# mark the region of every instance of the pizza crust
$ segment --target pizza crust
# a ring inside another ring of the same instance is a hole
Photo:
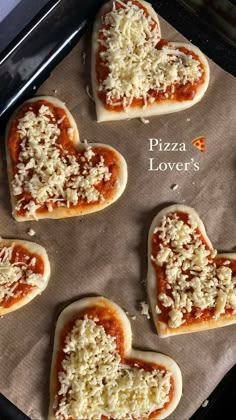
[[[99,296],[100,297],[91,297],[82,299],[71,304],[62,311],[57,321],[55,333],[52,359],[50,379],[50,401],[48,419],[51,420],[55,420],[55,417],[53,413],[53,403],[56,392],[57,384],[57,365],[56,367],[57,354],[60,349],[60,337],[64,327],[70,319],[80,312],[87,308],[94,306],[109,308],[119,320],[122,326],[124,333],[124,341],[125,359],[131,359],[133,358],[161,365],[173,374],[174,385],[173,396],[171,401],[166,408],[162,410],[158,416],[151,418],[156,419],[164,419],[174,411],[178,404],[182,394],[182,379],[181,372],[176,362],[168,356],[159,353],[136,350],[132,348],[132,332],[130,322],[122,308],[115,303],[103,297]]]
[[[178,101],[167,99],[159,103],[148,104],[147,108],[130,107],[125,111],[113,111],[105,109],[103,102],[98,98],[98,86],[96,78],[96,57],[99,45],[98,40],[99,32],[101,25],[101,16],[112,7],[113,1],[110,1],[103,6],[96,17],[93,29],[92,40],[91,74],[93,95],[96,107],[97,120],[98,122],[113,121],[135,118],[139,118],[167,114],[177,112],[188,108],[194,105],[201,100],[207,89],[210,77],[210,72],[207,60],[202,52],[194,45],[181,42],[170,42],[169,45],[178,48],[183,47],[197,54],[205,70],[205,78],[204,83],[200,85],[193,100]],[[158,30],[161,38],[161,31],[158,16],[157,14],[150,4],[144,1],[138,0],[148,11],[148,12],[158,24]]]
[[[57,219],[69,217],[80,216],[102,210],[116,201],[122,194],[126,188],[127,180],[127,165],[123,156],[116,150],[110,146],[99,143],[88,143],[89,146],[93,148],[100,147],[110,150],[116,155],[119,167],[118,175],[114,191],[111,197],[100,202],[92,204],[86,204],[82,206],[75,207],[71,206],[70,208],[64,207],[59,207],[54,209],[53,212],[46,211],[36,212],[37,219],[43,219],[47,218],[52,219]],[[75,121],[72,115],[63,102],[62,102],[56,98],[47,96],[40,96],[28,100],[21,105],[14,113],[8,123],[6,131],[6,153],[8,173],[12,209],[12,214],[15,220],[19,222],[33,220],[35,220],[33,216],[27,217],[22,215],[18,215],[15,209],[16,204],[16,200],[12,190],[13,171],[11,159],[7,144],[8,135],[11,124],[20,108],[26,103],[33,102],[40,100],[44,100],[49,102],[58,107],[63,108],[70,122],[71,126],[74,130],[74,136],[72,140],[77,151],[84,150],[86,146],[85,143],[81,143],[80,141],[78,129]]]
[[[144,116],[143,110],[139,111],[134,110],[128,110],[131,112],[117,112],[109,111],[105,109],[103,104],[98,97],[97,92],[96,69],[96,57],[99,45],[97,40],[98,40],[99,31],[101,26],[101,18],[103,14],[111,9],[113,4],[113,0],[105,4],[100,10],[95,19],[92,36],[91,67],[91,77],[93,96],[95,103],[96,107],[97,121],[100,122],[118,120],[133,118],[137,117],[143,117],[151,114],[145,114]],[[151,4],[143,0],[139,0],[139,3],[143,5],[147,10],[149,14],[157,23],[159,33],[161,38],[161,30],[158,16],[154,9],[152,8]],[[140,115],[133,115],[136,113],[140,113]]]
[[[38,244],[33,242],[21,240],[11,239],[4,239],[0,238],[0,245],[4,247],[9,247],[13,244],[22,246],[31,253],[36,254],[41,257],[44,263],[44,271],[43,275],[44,283],[43,287],[36,287],[29,293],[19,301],[12,305],[8,308],[0,308],[0,316],[1,316],[16,310],[22,307],[28,303],[32,300],[38,295],[42,293],[45,288],[47,287],[50,276],[50,272],[51,272],[49,259],[45,248]]]
[[[206,243],[211,250],[213,250],[213,246],[206,233],[205,226],[197,213],[193,208],[183,205],[177,204],[168,207],[159,212],[154,219],[149,230],[148,243],[148,263],[147,286],[147,291],[154,323],[157,330],[158,336],[163,337],[178,335],[185,333],[189,333],[217,328],[236,323],[236,314],[228,315],[221,315],[219,319],[214,320],[200,321],[186,325],[184,324],[176,328],[171,328],[165,323],[159,320],[158,314],[156,312],[156,305],[157,303],[156,298],[157,294],[156,281],[156,273],[151,261],[151,240],[154,233],[154,229],[158,226],[163,217],[173,212],[182,212],[190,214],[194,221],[196,221],[199,229]],[[215,259],[222,258],[220,257],[236,260],[236,253],[223,253],[217,255]]]
[[[60,207],[54,209],[53,212],[43,211],[36,213],[38,220],[47,218],[50,219],[60,219],[64,218],[77,216],[81,216],[92,213],[97,212],[104,209],[115,202],[123,193],[126,187],[128,175],[127,170],[127,165],[125,160],[123,156],[116,150],[110,146],[98,143],[88,143],[92,148],[101,147],[113,151],[116,155],[118,159],[119,169],[119,175],[117,179],[115,188],[112,197],[103,201],[96,203],[89,204],[85,204],[84,207],[80,206],[74,208]],[[32,220],[36,220],[32,217],[20,216],[13,210],[13,217],[19,222]],[[84,149],[86,145],[82,144],[78,148]]]
[[[99,122],[111,121],[128,119],[133,118],[143,118],[153,116],[168,114],[180,111],[187,109],[191,107],[200,101],[204,95],[208,87],[210,78],[210,71],[208,63],[204,55],[199,48],[193,45],[179,42],[171,42],[170,44],[174,47],[184,47],[189,50],[197,54],[200,60],[204,67],[205,71],[205,80],[198,88],[195,96],[192,100],[178,101],[167,99],[159,103],[148,104],[147,108],[142,108],[132,107],[128,108],[126,112],[124,111],[119,112],[117,111],[111,111],[104,108],[102,101],[98,98],[97,91],[97,85],[95,71],[95,66],[96,65],[92,64],[92,78],[93,94],[96,106],[97,120]]]

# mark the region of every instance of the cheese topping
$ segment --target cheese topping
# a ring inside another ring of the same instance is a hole
[[[113,9],[103,17],[103,22],[105,27],[100,30],[100,36],[98,40],[103,49],[99,52],[99,65],[103,66],[108,69],[108,76],[103,80],[98,80],[98,91],[106,93],[106,104],[115,106],[122,105],[125,111],[131,105],[134,98],[143,100],[144,108],[155,101],[155,93],[164,92],[167,100],[175,91],[175,86],[180,84],[185,86],[188,82],[192,84],[202,76],[202,72],[199,61],[195,59],[189,54],[185,54],[169,44],[161,49],[155,48],[160,40],[159,25],[150,15],[146,15],[145,10],[130,1],[126,3],[119,1],[113,2]],[[166,89],[171,86],[170,93]],[[121,7],[116,8],[116,4]]]
[[[185,322],[184,314],[191,313],[196,318],[201,317],[201,311],[211,308],[214,314],[213,318],[217,319],[222,314],[224,314],[226,309],[232,309],[236,314],[236,276],[233,276],[232,269],[229,267],[230,261],[225,261],[222,266],[217,266],[215,259],[217,252],[212,249],[207,249],[206,245],[202,242],[201,236],[197,229],[197,224],[189,214],[187,224],[175,213],[171,214],[163,217],[159,227],[154,230],[154,235],[158,234],[158,237],[161,242],[159,250],[156,255],[151,256],[152,262],[156,265],[164,268],[166,283],[166,293],[159,293],[158,299],[162,306],[169,309],[168,313],[169,317],[168,325],[172,328],[176,328]]]
[[[75,155],[65,151],[58,141],[61,131],[59,127],[62,120],[56,121],[48,106],[42,105],[39,110],[37,115],[31,110],[27,111],[23,117],[18,119],[17,133],[18,131],[21,141],[18,162],[12,183],[13,195],[17,197],[16,210],[24,210],[26,215],[36,217],[36,213],[39,208],[43,206],[47,207],[48,211],[53,211],[53,203],[59,206],[69,207],[77,205],[80,199],[84,200],[88,203],[105,200],[103,196],[95,187],[101,182],[109,181],[111,174],[109,171],[109,167],[105,166],[103,156],[100,156],[100,161],[96,164],[93,163],[92,159],[95,154],[89,146],[84,153]],[[32,198],[25,200],[24,195],[26,193]]]
[[[55,400],[55,416],[56,420],[76,419],[99,420],[104,416],[115,419],[126,420],[142,418],[146,417],[156,409],[161,409],[169,400],[169,395],[171,388],[171,374],[161,369],[147,371],[122,364],[120,356],[117,352],[115,338],[107,334],[102,326],[97,325],[95,320],[88,319],[86,315],[83,320],[77,320],[72,330],[66,337],[63,351],[65,357],[62,363],[63,370],[58,374],[60,388]]]
[[[143,315],[147,317],[147,319],[150,319],[149,308],[149,307],[148,303],[147,303],[143,301],[144,302],[140,302],[141,310],[141,315]]]
[[[17,297],[21,295],[23,291],[13,291],[21,284],[27,284],[34,287],[43,288],[45,283],[42,275],[40,274],[34,273],[32,269],[35,265],[36,261],[35,257],[30,259],[28,255],[24,260],[28,260],[27,263],[18,261],[16,252],[16,259],[12,264],[12,255],[14,247],[14,243],[11,247],[0,247],[0,306],[2,301],[6,302],[10,297]]]

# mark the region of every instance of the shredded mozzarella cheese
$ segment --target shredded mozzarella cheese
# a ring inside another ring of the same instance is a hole
[[[147,319],[150,319],[149,308],[149,307],[148,303],[147,303],[143,301],[144,302],[140,302],[141,310],[141,315],[143,315],[147,317]]]
[[[35,266],[36,260],[35,258],[25,258],[25,260],[28,260],[27,263],[19,261],[16,254],[16,260],[12,263],[12,255],[14,247],[14,243],[11,247],[0,247],[0,305],[3,300],[6,301],[11,297],[16,297],[22,295],[22,291],[14,292],[19,284],[27,284],[39,288],[43,288],[45,282],[43,276],[40,274],[34,273],[32,269]]]
[[[184,85],[188,83],[192,84],[201,77],[202,73],[199,61],[193,58],[193,56],[180,51],[170,44],[165,46],[161,49],[156,48],[160,38],[159,28],[157,23],[150,15],[146,16],[145,11],[131,1],[125,2],[115,1],[122,6],[117,9],[114,2],[112,10],[103,16],[103,21],[105,28],[100,29],[100,36],[98,40],[103,49],[99,53],[99,57],[98,64],[108,69],[108,76],[103,80],[98,80],[98,91],[106,93],[106,103],[109,105],[122,105],[125,111],[129,108],[134,98],[143,100],[143,108],[155,101],[155,93],[164,92],[165,98],[171,98],[175,91],[175,85]],[[171,87],[170,92],[166,92],[168,87]],[[150,93],[154,91],[154,96]]]
[[[143,124],[149,124],[150,122],[148,119],[141,117],[140,120]]]
[[[93,420],[100,420],[102,416],[122,420],[129,420],[135,418],[145,418],[156,409],[161,409],[169,400],[169,395],[171,388],[171,373],[160,369],[149,371],[122,364],[120,356],[117,351],[115,337],[106,334],[104,328],[86,316],[81,320],[77,320],[71,332],[67,335],[63,349],[64,357],[62,364],[63,369],[58,375],[60,387],[54,403],[56,420],[62,420],[71,418]]]
[[[206,245],[201,241],[201,236],[196,229],[197,225],[189,215],[188,222],[184,223],[175,212],[168,216],[164,216],[159,226],[154,230],[154,234],[158,234],[158,238],[162,241],[156,256],[152,255],[151,259],[154,264],[164,268],[167,285],[166,284],[167,293],[159,293],[158,299],[162,306],[169,309],[169,318],[168,325],[172,328],[177,328],[185,322],[184,313],[192,313],[197,318],[201,316],[201,312],[208,308],[214,308],[214,319],[219,318],[221,314],[224,314],[226,309],[232,309],[236,314],[236,277],[232,277],[232,269],[226,266],[229,262],[228,260],[219,267],[214,260],[216,256],[216,251],[207,249]]]
[[[80,155],[71,154],[62,147],[58,141],[61,131],[59,127],[64,118],[62,118],[56,122],[52,113],[47,106],[42,105],[39,110],[37,115],[31,110],[27,111],[23,117],[18,119],[17,131],[20,137],[20,149],[18,162],[12,183],[13,195],[17,197],[16,204],[16,210],[24,210],[27,216],[32,216],[37,219],[36,211],[41,207],[45,205],[48,211],[53,211],[53,203],[59,206],[69,207],[77,205],[79,200],[83,198],[87,203],[105,200],[103,196],[96,187],[102,181],[109,181],[111,174],[108,167],[104,164],[104,159],[101,155],[98,164],[93,164],[92,159],[94,155],[91,147],[87,146],[85,153]],[[69,128],[67,131],[70,139],[73,134],[73,129]],[[32,198],[25,200],[24,195],[26,193]]]

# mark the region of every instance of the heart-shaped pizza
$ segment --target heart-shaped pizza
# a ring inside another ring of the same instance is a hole
[[[55,335],[50,384],[50,397],[49,420],[77,419],[90,420],[129,420],[165,419],[176,407],[182,394],[182,381],[180,369],[174,360],[167,356],[153,352],[139,351],[132,349],[132,335],[130,323],[124,311],[116,304],[109,300],[102,297],[84,298],[73,303],[63,310],[58,319]]]
[[[107,3],[103,6],[95,21],[92,40],[92,80],[93,94],[96,106],[97,122],[165,114],[182,110],[190,107],[201,100],[209,84],[209,67],[206,59],[200,50],[192,44],[173,42],[169,42],[161,38],[161,34],[158,16],[149,3],[141,0],[115,0]]]
[[[14,218],[18,221],[47,218],[62,218],[90,213],[103,209],[111,204],[119,198],[125,189],[127,181],[127,166],[124,157],[110,146],[94,143],[89,145],[80,143],[77,126],[70,112],[62,102],[52,97],[37,97],[27,101],[15,112],[8,125],[6,135],[7,162],[13,213]]]
[[[159,335],[163,337],[167,336],[204,330],[228,325],[236,323],[236,253],[217,254],[207,236],[203,223],[194,209],[183,205],[174,205],[166,208],[157,214],[150,228],[148,243],[148,293],[154,321]]]
[[[50,266],[46,250],[41,246],[35,243],[27,241],[11,239],[4,239],[0,238],[0,315],[5,315],[5,314],[16,310],[25,305],[44,290],[48,283],[50,275]]]

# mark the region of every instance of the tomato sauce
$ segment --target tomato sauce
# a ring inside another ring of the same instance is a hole
[[[34,253],[30,253],[24,246],[20,245],[15,245],[12,252],[12,256],[10,260],[11,264],[18,262],[28,266],[28,270],[29,269],[36,274],[40,274],[43,275],[44,271],[44,264],[43,260],[39,255]],[[7,308],[11,307],[14,304],[18,302],[36,287],[25,283],[18,283],[17,287],[14,290],[14,296],[4,297],[2,301],[0,302],[0,306]],[[29,259],[26,258],[30,256],[30,259],[35,258],[36,262],[34,266],[29,265]],[[21,279],[24,280],[24,278]]]
[[[76,160],[79,162],[82,173],[85,162],[83,157],[86,150],[82,151],[76,151],[73,143],[68,135],[68,129],[72,127],[64,110],[53,105],[45,100],[41,100],[34,102],[28,102],[27,104],[23,105],[12,122],[10,128],[7,143],[12,163],[13,171],[13,176],[18,172],[17,165],[19,162],[19,154],[21,150],[21,141],[20,136],[17,130],[18,120],[24,116],[26,112],[31,111],[38,115],[38,111],[43,104],[48,107],[54,116],[54,118],[50,117],[50,122],[61,120],[59,127],[61,131],[56,142],[62,146],[60,152],[61,156],[68,162],[68,154],[76,156]],[[101,146],[101,147],[92,148],[92,150],[95,154],[91,160],[93,167],[100,161],[100,157],[103,156],[104,160],[104,165],[107,166],[111,175],[110,179],[106,181],[102,180],[95,187],[103,196],[106,200],[111,199],[114,193],[115,185],[119,172],[119,164],[117,155],[113,151]],[[23,216],[26,212],[23,207],[32,200],[36,202],[28,192],[25,191],[17,196],[17,201],[21,200],[21,207],[17,212],[17,216]],[[83,198],[79,198],[77,205],[70,205],[70,208],[80,208],[97,205],[98,201],[93,201],[89,203]],[[48,212],[47,202],[37,209],[36,214]],[[49,201],[52,209],[58,208],[57,201]]]
[[[95,306],[88,308],[80,312],[71,319],[64,327],[61,333],[60,340],[60,348],[57,354],[56,365],[56,373],[63,371],[62,364],[65,355],[63,351],[66,337],[72,330],[77,320],[84,319],[85,315],[90,319],[95,320],[97,325],[103,326],[107,335],[110,335],[115,338],[117,350],[121,358],[121,363],[134,367],[138,367],[150,372],[155,369],[162,370],[164,374],[168,371],[162,366],[134,358],[130,358],[126,359],[124,356],[124,333],[120,324],[120,322],[114,311],[104,305],[103,307]],[[165,408],[170,403],[168,402],[160,409],[156,410],[150,414],[148,418],[143,420],[151,419]],[[172,398],[174,390],[174,379],[170,377],[171,387],[169,394],[170,402]],[[57,377],[57,384],[56,393],[58,394],[60,388],[60,384]],[[114,420],[116,419],[109,418],[103,415],[100,420]],[[57,407],[59,404],[62,396],[58,395],[58,400]],[[54,415],[58,409],[54,408]],[[74,420],[71,416],[68,420]]]
[[[184,47],[180,47],[176,49],[187,55],[191,55],[195,60],[199,61],[199,67],[202,73],[200,78],[192,83],[188,82],[185,85],[176,83],[174,85],[175,91],[171,93],[171,86],[168,86],[165,91],[157,91],[151,88],[147,93],[156,100],[151,104],[159,103],[163,101],[177,101],[179,102],[189,100],[193,100],[200,85],[204,83],[205,77],[205,72],[204,67],[197,54]],[[96,56],[96,75],[97,83],[99,84],[105,80],[110,72],[108,66],[100,59],[100,53],[106,51],[106,47],[100,43],[99,44]],[[119,104],[124,99],[117,100],[113,99],[113,104],[107,104],[107,93],[103,91],[99,91],[96,93],[103,104],[105,109],[111,111],[120,112],[124,111],[123,104]],[[129,106],[130,108],[141,108],[145,105],[144,98],[134,98]],[[102,24],[100,29],[98,38],[102,41],[105,41],[105,36],[102,30],[109,30],[109,25]],[[155,48],[160,50],[169,44],[167,40],[161,39],[157,44]],[[149,15],[148,10],[137,1],[131,2],[136,5],[141,9],[144,10],[144,14],[147,18]],[[152,31],[158,23],[152,18],[150,28]],[[120,3],[116,3],[116,9],[125,8]],[[103,21],[106,14],[110,12],[110,10],[103,14]],[[147,107],[151,105],[148,102]]]
[[[171,291],[166,287],[167,285],[165,273],[166,268],[166,264],[163,264],[163,266],[159,266],[152,262],[156,272],[157,298],[158,306],[162,312],[158,316],[159,321],[163,322],[168,324],[169,318],[168,314],[171,308],[163,306],[162,302],[158,300],[159,293],[165,293],[167,296],[172,297]],[[193,306],[191,312],[183,313],[183,319],[185,320],[185,324],[198,323],[211,319],[214,315],[215,311],[214,307],[204,309],[204,310]],[[220,258],[216,257],[213,261],[219,268],[226,260],[231,262],[226,266],[232,269],[232,276],[236,276],[236,261],[229,258]],[[157,233],[153,235],[152,240],[151,246],[152,250],[152,255],[155,257],[160,250],[160,245],[164,243],[159,237],[158,231]],[[197,227],[195,230],[199,236],[199,240],[204,244],[206,250],[210,249],[203,236],[200,230]],[[188,224],[188,214],[181,212],[174,212],[184,223]],[[229,308],[225,308],[225,314],[229,314],[229,315],[233,313],[233,309]],[[188,269],[184,273],[188,275],[190,280],[194,277],[190,273]],[[211,257],[209,255],[209,261],[211,261]],[[171,213],[168,217],[172,217]]]

